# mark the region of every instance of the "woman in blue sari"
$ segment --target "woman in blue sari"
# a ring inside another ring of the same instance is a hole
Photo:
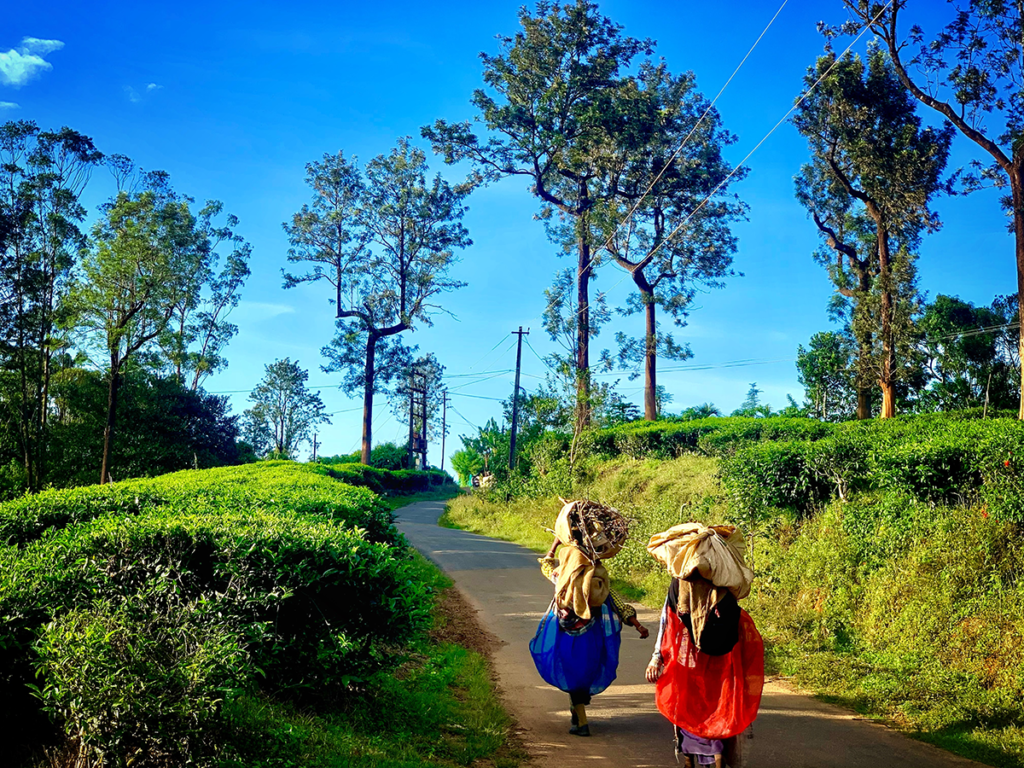
[[[615,678],[619,655],[621,623],[626,623],[636,628],[642,638],[648,637],[648,631],[637,619],[635,609],[608,586],[608,574],[599,559],[589,557],[574,545],[563,547],[561,560],[554,555],[562,542],[556,537],[547,555],[539,560],[543,574],[556,585],[555,596],[530,645],[535,664],[542,678],[551,685],[569,694],[571,703],[571,735],[590,736],[586,712],[592,696],[604,691]]]

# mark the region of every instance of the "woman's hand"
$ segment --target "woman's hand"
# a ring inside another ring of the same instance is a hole
[[[553,558],[557,550],[561,543],[556,536],[546,556],[549,558]]]
[[[646,639],[649,635],[649,630],[640,623],[638,619],[634,616],[629,619],[628,623],[636,629],[640,635],[641,639]]]
[[[659,661],[652,660],[646,669],[645,676],[646,680],[650,683],[656,683],[663,673],[664,670],[663,663]]]

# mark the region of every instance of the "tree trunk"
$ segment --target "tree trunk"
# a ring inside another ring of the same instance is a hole
[[[1012,195],[1013,214],[1015,238],[1015,251],[1017,270],[1018,298],[1018,316],[1020,328],[1024,328],[1024,178],[1022,178],[1022,158],[1015,156],[1010,176]],[[1018,418],[1024,421],[1024,333],[1020,333],[1018,345],[1019,358],[1022,362],[1020,373],[1020,382],[1021,386]]]
[[[108,404],[103,448],[100,485],[109,482],[109,477],[112,445],[114,434],[119,383],[119,362],[112,355],[111,362],[111,369],[108,393]]]
[[[364,392],[363,425],[361,456],[361,463],[369,467],[371,461],[372,439],[373,397],[375,373],[375,350],[378,338],[374,333],[368,332],[364,373]]]
[[[893,380],[895,371],[895,342],[892,324],[893,307],[890,258],[887,228],[879,223],[877,227],[879,266],[879,280],[881,291],[881,337],[883,357],[879,379],[879,384],[882,391],[882,403],[880,415],[882,419],[895,417],[895,393]]]
[[[857,420],[866,420],[872,418],[872,386],[865,381],[865,373],[869,368],[871,357],[872,333],[862,333],[862,338],[857,339],[858,343],[858,352],[857,371],[855,381],[857,392]],[[854,312],[858,311],[860,303],[867,297],[870,290],[870,276],[866,267],[858,271],[860,296],[857,301]]]
[[[577,423],[580,428],[590,427],[591,419],[591,392],[589,372],[589,340],[590,334],[589,319],[589,282],[592,272],[591,251],[587,236],[583,234],[578,241],[577,305],[577,358],[576,362],[577,386]]]
[[[858,386],[857,395],[857,413],[856,418],[859,420],[871,419],[871,391],[870,387]]]
[[[657,344],[656,329],[656,307],[653,294],[649,289],[644,292],[641,288],[645,309],[646,328],[645,347],[645,383],[644,398],[645,420],[654,421],[658,419],[656,369]]]

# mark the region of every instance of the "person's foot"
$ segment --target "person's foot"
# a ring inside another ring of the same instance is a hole
[[[589,724],[580,726],[578,725],[573,725],[569,730],[569,734],[584,737],[589,737],[590,735]]]

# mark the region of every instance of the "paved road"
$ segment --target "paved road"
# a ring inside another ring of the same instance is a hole
[[[657,628],[657,612],[637,606],[640,620],[651,629],[651,638],[643,642],[631,627],[624,627],[618,679],[587,708],[593,736],[588,739],[568,735],[568,696],[542,682],[535,669],[527,646],[552,597],[552,585],[541,576],[535,553],[520,546],[461,531],[437,527],[444,501],[421,502],[398,510],[398,526],[413,546],[442,568],[477,610],[482,624],[503,642],[493,656],[505,703],[523,728],[523,738],[539,766],[574,768],[581,766],[675,767],[670,727],[654,706],[654,686],[643,681],[643,672],[650,657]],[[782,683],[768,682],[748,752],[748,768],[965,768],[978,765],[859,718],[854,714],[794,692]]]

